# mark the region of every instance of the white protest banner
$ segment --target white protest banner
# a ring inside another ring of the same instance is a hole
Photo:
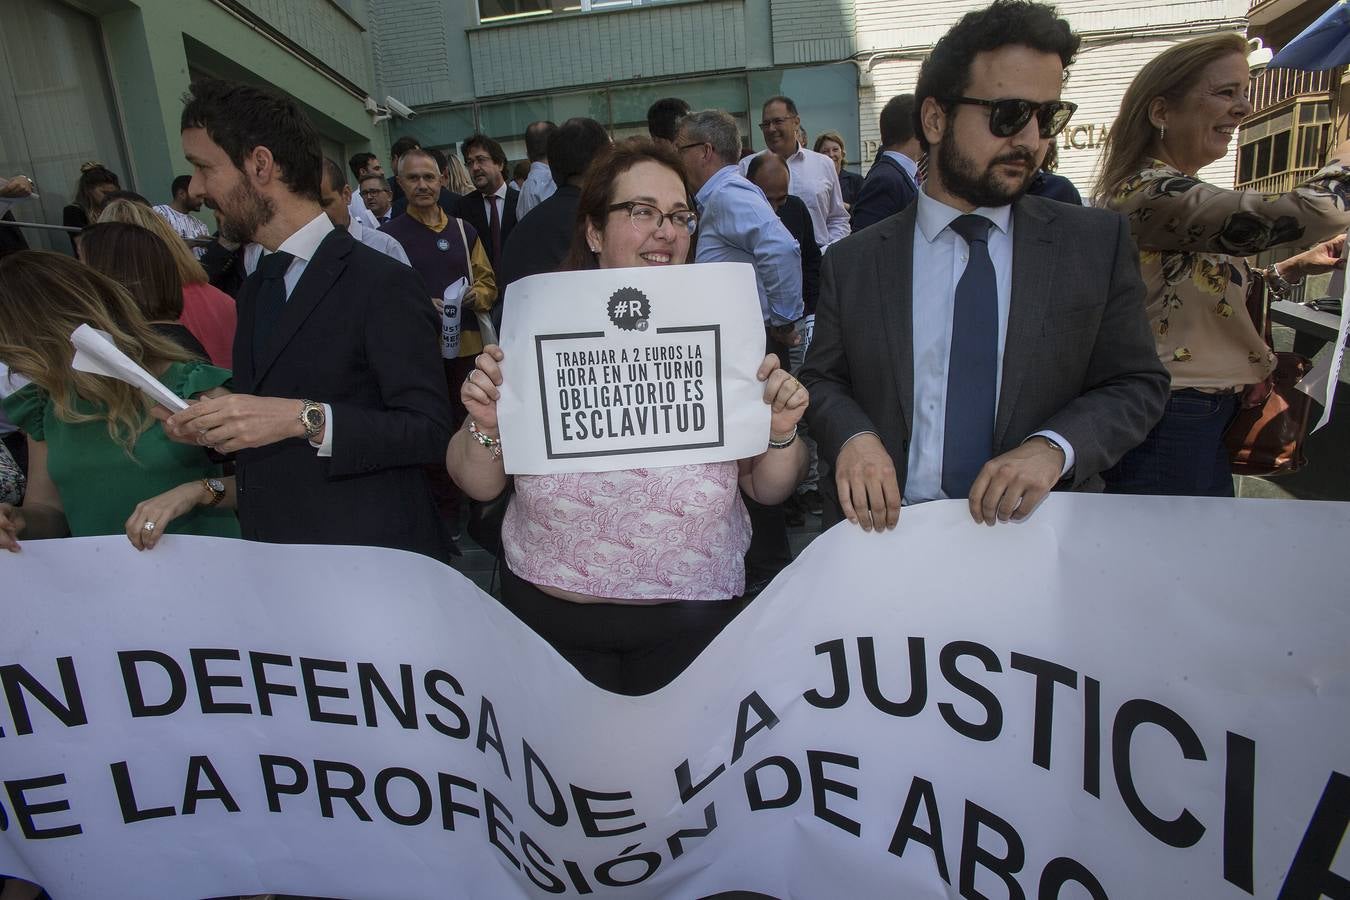
[[[756,372],[765,355],[765,338],[752,266],[742,263],[595,270],[532,276],[512,284],[502,326],[503,378],[498,414],[505,466],[509,474],[548,474],[709,463],[754,456],[766,450],[770,416]]]
[[[0,870],[44,883],[55,898],[198,897],[275,892],[355,898],[697,897],[746,889],[782,898],[1307,898],[1348,896],[1350,862],[1339,848],[1350,822],[1350,619],[1346,604],[1350,508],[1335,503],[1053,495],[1027,524],[977,527],[959,500],[906,508],[897,531],[868,535],[845,523],[820,538],[671,685],[641,699],[611,695],[589,685],[497,603],[434,561],[392,550],[281,546],[172,535],[140,555],[119,538],[33,542],[6,559],[0,656]]]

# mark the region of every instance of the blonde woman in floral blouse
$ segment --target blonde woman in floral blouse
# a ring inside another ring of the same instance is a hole
[[[1236,412],[1241,388],[1264,380],[1274,368],[1274,357],[1246,311],[1245,296],[1254,274],[1245,259],[1273,247],[1318,245],[1260,274],[1277,289],[1337,264],[1343,238],[1334,238],[1350,224],[1350,144],[1337,147],[1326,167],[1285,195],[1221,189],[1198,179],[1198,170],[1225,157],[1240,122],[1250,113],[1246,40],[1231,33],[1198,38],[1168,49],[1145,66],[1128,89],[1108,142],[1094,201],[1127,214],[1140,252],[1140,264],[1159,355],[1172,376],[1172,393],[1162,420],[1143,443],[1104,475],[1109,491],[1121,493],[1233,496],[1233,487],[1223,435]]]

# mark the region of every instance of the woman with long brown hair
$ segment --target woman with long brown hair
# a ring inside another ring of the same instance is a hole
[[[1231,496],[1234,492],[1223,436],[1236,411],[1242,387],[1264,381],[1274,368],[1274,356],[1248,314],[1245,297],[1253,278],[1261,278],[1278,293],[1304,276],[1337,265],[1341,244],[1334,238],[1350,224],[1350,141],[1334,149],[1325,167],[1285,195],[1223,189],[1200,180],[1199,170],[1225,156],[1241,121],[1251,112],[1246,40],[1233,32],[1197,38],[1171,47],[1145,65],[1128,88],[1107,141],[1094,201],[1127,214],[1138,248],[1148,310],[1160,359],[1172,374],[1171,396],[1162,419],[1142,444],[1104,474],[1108,491],[1123,493]],[[1311,250],[1255,273],[1245,259],[1275,247],[1305,247],[1325,241]]]
[[[546,476],[517,476],[503,528],[503,603],[547,640],[587,678],[612,691],[633,694],[648,693],[675,677],[737,612],[745,581],[743,557],[750,541],[749,519],[740,491],[765,505],[784,501],[803,475],[808,457],[795,429],[809,399],[806,390],[769,354],[758,369],[766,403],[772,406],[769,449],[756,457],[720,463]],[[629,139],[596,157],[582,188],[571,251],[564,269],[660,266],[687,263],[697,219],[686,176],[674,149],[646,139]],[[484,349],[461,393],[470,417],[452,439],[446,455],[449,473],[470,497],[482,501],[498,497],[507,486],[498,434],[497,403],[502,382],[502,351],[494,345]]]
[[[195,358],[206,359],[208,354],[201,344],[180,321],[184,306],[182,283],[169,250],[158,236],[140,226],[115,222],[101,222],[85,229],[80,236],[81,257],[86,264],[117,282],[127,290],[152,329],[171,340]]]
[[[234,479],[224,479],[202,448],[172,442],[150,416],[150,400],[127,383],[74,370],[71,333],[84,323],[107,334],[118,348],[182,398],[211,393],[226,383],[230,373],[197,361],[149,328],[126,289],[85,265],[60,254],[26,250],[0,260],[0,363],[32,382],[0,402],[10,420],[28,436],[29,464],[27,493],[22,507],[0,504],[0,549],[18,550],[18,539],[125,533],[137,549],[152,548],[166,531],[232,537],[240,536],[234,517]]]
[[[226,369],[232,368],[232,346],[237,324],[237,313],[234,299],[211,285],[205,270],[186,243],[170,224],[149,207],[124,200],[112,200],[99,216],[99,223],[116,222],[137,225],[155,234],[169,251],[177,270],[182,292],[181,323],[201,344],[213,364]]]

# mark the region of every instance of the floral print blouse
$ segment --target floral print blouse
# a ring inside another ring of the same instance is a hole
[[[1148,160],[1148,167],[1125,181],[1107,205],[1127,215],[1139,251],[1149,317],[1160,358],[1171,374],[1173,390],[1231,391],[1264,380],[1274,368],[1274,356],[1247,312],[1245,297],[1252,276],[1246,258],[1268,249],[1287,245],[1302,249],[1350,227],[1350,166],[1337,159],[1286,194],[1273,195],[1222,189],[1185,174],[1159,160]]]
[[[0,442],[0,503],[7,503],[13,505],[18,505],[23,501],[25,482],[24,476],[6,446]]]

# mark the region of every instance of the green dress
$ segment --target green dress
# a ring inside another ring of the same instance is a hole
[[[74,424],[60,420],[47,393],[31,383],[0,402],[10,420],[33,440],[46,442],[49,475],[57,488],[72,536],[124,534],[126,522],[138,503],[190,481],[221,476],[220,466],[210,461],[203,448],[172,442],[156,422],[138,437],[132,458],[109,434],[104,419]],[[193,361],[172,363],[160,379],[173,393],[186,398],[227,383],[231,372]],[[166,532],[239,538],[240,534],[234,510],[200,506],[172,521]],[[77,397],[75,407],[82,413],[96,413],[96,405]]]

